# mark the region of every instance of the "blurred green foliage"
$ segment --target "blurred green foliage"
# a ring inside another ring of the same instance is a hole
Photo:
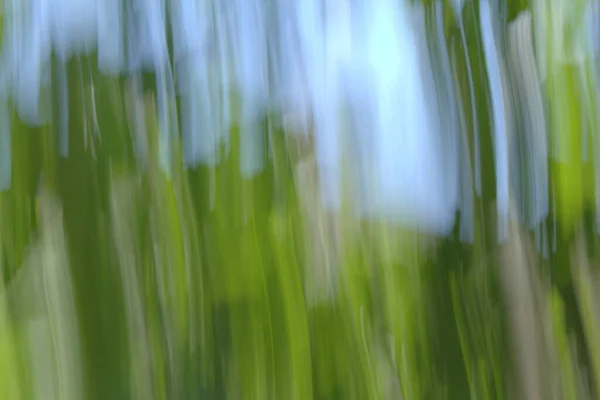
[[[356,221],[350,212],[332,216],[318,207],[318,192],[310,145],[284,134],[279,115],[264,115],[265,171],[249,179],[239,175],[239,136],[243,126],[232,125],[230,147],[216,167],[183,168],[179,139],[171,137],[169,174],[161,165],[154,90],[135,91],[130,84],[135,77],[111,78],[98,73],[94,56],[72,60],[67,64],[69,105],[69,155],[59,158],[57,124],[31,129],[12,115],[12,185],[0,198],[0,399],[297,399],[430,399],[595,398],[600,395],[599,288],[594,252],[598,239],[585,225],[594,204],[588,169],[580,161],[578,142],[583,121],[579,110],[585,102],[595,111],[597,99],[580,94],[580,67],[551,66],[556,69],[546,87],[554,133],[566,141],[565,150],[575,163],[553,165],[550,176],[558,191],[548,222],[555,220],[562,230],[556,250],[544,259],[533,247],[533,234],[514,226],[508,243],[498,246],[495,237],[493,158],[488,107],[476,107],[480,132],[473,132],[470,102],[486,104],[487,87],[475,18],[478,2],[467,2],[462,19],[469,51],[463,52],[455,19],[446,8],[447,40],[452,49],[472,147],[474,134],[481,134],[484,190],[476,200],[475,243],[467,246],[454,235],[444,239],[428,237],[379,222]],[[526,5],[509,1],[509,18],[514,18]],[[469,87],[466,64],[473,65],[474,88]],[[147,160],[135,155],[140,142]],[[52,102],[53,115],[57,119],[59,102]]]

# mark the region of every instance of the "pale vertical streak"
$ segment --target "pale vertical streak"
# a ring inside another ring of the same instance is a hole
[[[141,30],[142,29],[140,15],[135,2],[139,0],[127,0],[125,3],[125,29],[126,57],[126,71],[130,73],[135,73],[139,71],[140,65],[140,49],[139,40],[142,35]]]
[[[589,114],[594,113],[593,107],[594,99],[596,95],[592,93],[593,89],[590,89],[590,85],[594,83],[588,79],[587,72],[592,71],[585,67],[579,71],[579,73],[582,85],[582,91],[585,97],[585,107],[581,107],[581,121],[582,123],[580,148],[581,154],[581,161],[585,164],[589,162],[589,152],[590,130],[595,133],[595,130],[591,128],[591,119],[595,118]],[[594,78],[592,74],[592,81]]]
[[[495,39],[489,0],[480,0],[480,23],[483,39],[483,47],[492,100],[492,110],[494,131],[493,136],[495,159],[496,183],[496,202],[498,217],[498,239],[501,243],[508,239],[509,210],[509,184],[508,161],[508,149],[506,123],[506,115],[502,79],[500,71],[500,63]]]
[[[304,15],[305,18],[314,18],[313,21],[302,21],[303,23],[310,24],[307,28],[306,36],[307,45],[311,47],[310,71],[312,78],[313,103],[315,108],[315,150],[320,179],[320,191],[325,209],[329,211],[338,211],[341,204],[341,126],[339,105],[340,101],[339,72],[340,33],[331,22],[332,17],[328,18],[315,10],[309,10],[316,13],[316,15]],[[344,21],[338,21],[339,25]]]
[[[536,317],[535,298],[532,291],[532,287],[534,283],[529,267],[530,261],[527,256],[528,247],[527,238],[519,230],[515,221],[511,221],[510,225],[509,239],[499,254],[499,260],[505,268],[500,268],[499,275],[501,286],[507,306],[507,314],[510,324],[509,336],[511,340],[512,349],[515,353],[514,366],[517,370],[519,379],[520,395],[524,398],[532,400],[543,400],[542,381],[541,349],[537,343],[541,333]]]
[[[520,106],[521,116],[519,134],[517,142],[521,144],[521,155],[524,169],[521,173],[529,176],[528,185],[522,187],[521,200],[527,223],[532,230],[549,214],[548,183],[548,175],[546,130],[541,92],[539,86],[539,80],[535,66],[531,33],[531,17],[528,11],[524,11],[509,27],[514,80],[515,85],[514,89]],[[529,191],[529,196],[525,196],[525,191]]]
[[[17,62],[17,71],[18,76],[15,96],[17,109],[20,116],[24,121],[35,125],[43,123],[40,112],[40,91],[43,80],[43,74],[47,73],[50,53],[50,20],[49,16],[50,0],[32,0],[29,11],[29,15],[23,27],[17,28],[24,30],[23,54]]]
[[[138,45],[140,52],[140,67],[158,70],[162,66],[168,64],[168,52],[166,35],[165,0],[149,0],[142,2],[142,0],[134,0],[139,7],[138,11],[141,15],[139,16],[141,25],[140,37],[138,39]]]
[[[599,65],[600,57],[600,4],[595,0],[590,3],[590,9],[588,13],[587,25],[590,44],[591,58],[591,66],[593,73],[593,83],[592,88],[596,93],[596,98],[599,98],[598,93],[600,93],[600,70]],[[591,155],[593,159],[595,192],[596,226],[596,232],[600,234],[600,117],[590,119],[597,124],[591,128],[592,132],[591,144],[592,148]],[[594,115],[600,115],[600,102],[599,100],[591,110]]]
[[[356,179],[353,190],[355,194],[353,201],[356,206],[357,211],[362,217],[367,216],[373,212],[374,203],[372,197],[374,190],[373,185],[376,181],[373,176],[374,161],[376,156],[374,152],[375,142],[373,139],[373,113],[367,110],[373,109],[373,97],[364,82],[357,79],[353,79],[354,83],[345,88],[352,92],[347,94],[350,100],[351,114],[351,133],[349,153],[348,159],[357,160],[346,167],[352,169],[350,173]]]
[[[350,19],[352,26],[351,37],[352,43],[351,63],[345,71],[345,77],[352,85],[344,85],[344,90],[352,109],[352,130],[353,136],[349,142],[354,146],[352,156],[357,158],[357,167],[353,172],[357,173],[358,183],[354,189],[358,191],[355,203],[362,217],[381,218],[384,211],[383,207],[380,203],[381,193],[381,179],[377,174],[377,162],[381,161],[382,156],[378,152],[379,141],[381,140],[382,128],[376,125],[379,111],[377,89],[373,87],[374,81],[372,77],[373,73],[369,68],[377,68],[372,59],[366,57],[371,51],[368,46],[369,35],[374,31],[372,18],[368,18],[371,4],[367,2],[354,2]],[[396,48],[394,35],[389,35],[392,42],[391,50]],[[390,61],[397,56],[392,52],[394,56]],[[387,27],[390,23],[386,21]]]
[[[600,52],[600,2],[597,0],[590,0],[587,7],[586,20],[585,18],[587,39],[589,40],[589,48],[594,65],[596,64],[597,58]]]
[[[463,52],[464,53],[465,61],[469,83],[472,125],[474,142],[474,152],[475,176],[474,174],[475,191],[478,196],[481,196],[481,176],[479,132],[475,93],[475,89],[469,54],[467,45],[466,34],[464,27],[462,16],[462,8],[463,4],[461,1],[459,7],[458,4],[455,11],[458,22]]]
[[[184,163],[188,167],[194,167],[199,164],[214,165],[217,159],[218,129],[218,99],[215,99],[215,87],[219,87],[219,82],[209,79],[213,60],[210,50],[212,35],[210,31],[216,27],[212,20],[212,10],[207,1],[187,0],[179,0],[171,3],[171,21],[173,33],[173,47],[174,61],[177,75],[176,82],[176,90],[181,96],[182,147]]]
[[[173,120],[172,110],[174,98],[174,94],[172,80],[172,76],[170,73],[170,68],[163,67],[156,71],[156,94],[158,114],[158,139],[159,163],[164,172],[170,177],[172,165],[171,164],[171,144],[173,140],[172,136],[177,133],[173,129]]]
[[[176,60],[190,56],[197,56],[204,53],[211,26],[210,17],[211,17],[209,5],[207,0],[168,0],[171,17],[171,26],[173,37],[173,55]]]
[[[40,245],[42,252],[42,271],[45,297],[53,340],[54,353],[56,362],[59,393],[59,398],[65,400],[74,400],[82,397],[81,372],[81,352],[72,280],[69,271],[64,227],[62,223],[62,212],[57,202],[42,191],[40,195],[40,215],[42,220],[41,224],[43,231],[40,241]]]
[[[324,60],[325,52],[323,44],[324,33],[323,22],[324,18],[322,14],[321,5],[321,0],[306,0],[295,5],[294,11],[298,32],[300,50],[304,58],[309,90],[313,103],[323,82],[321,77],[324,67]]]
[[[62,157],[67,157],[69,152],[69,114],[68,91],[68,86],[66,66],[63,62],[58,62],[56,66],[57,70],[57,87],[59,99],[58,104],[58,127],[59,155]]]
[[[127,7],[126,40],[128,44],[127,53],[128,59],[127,63],[129,72],[138,72],[141,70],[155,70],[164,65],[168,62],[168,53],[166,39],[165,22],[165,7],[164,0],[129,0],[125,2]]]
[[[549,256],[548,235],[548,233],[547,224],[545,220],[541,225],[542,233],[542,251],[541,249],[543,259],[548,261]]]
[[[158,139],[159,163],[164,172],[170,177],[172,165],[172,150],[171,145],[177,130],[173,113],[174,101],[174,87],[171,67],[168,55],[166,32],[165,5],[164,0],[151,0],[141,4],[141,0],[137,0],[138,12],[142,15],[138,16],[140,25],[139,26],[139,67],[146,69],[150,68],[154,70],[156,78],[156,91],[158,118]]]
[[[517,84],[517,90],[516,95],[520,97],[518,102],[520,114],[519,128],[516,132],[518,137],[517,142],[519,146],[519,152],[521,159],[521,174],[522,206],[524,222],[531,229],[535,228],[535,220],[536,190],[534,149],[532,143],[530,99],[527,95],[530,83],[525,75],[527,66],[525,62],[526,55],[523,49],[523,40],[527,40],[524,33],[526,12],[522,12],[510,27],[513,29],[514,71],[515,77]]]
[[[188,65],[187,80],[190,88],[181,94],[181,106],[183,155],[186,166],[193,167],[199,164],[208,165],[214,165],[217,160],[217,137],[215,133],[217,126],[215,119],[216,114],[214,109],[216,103],[211,97],[212,86],[208,76],[207,67],[204,60],[200,60],[196,63],[185,61]]]
[[[340,126],[336,99],[329,97],[329,95],[321,95],[315,103],[315,118],[316,130],[315,134],[316,156],[319,170],[321,193],[325,208],[331,211],[338,210],[341,204],[340,165],[340,145],[339,134]],[[328,85],[326,91],[332,86]],[[330,89],[331,93],[335,89]],[[326,101],[331,99],[331,102]]]
[[[134,139],[134,149],[137,160],[142,169],[146,168],[148,160],[148,148],[146,122],[145,105],[141,85],[141,79],[139,74],[133,74],[126,84],[126,105],[129,109],[128,111],[132,130]]]
[[[5,0],[3,5],[4,13],[2,20],[3,24],[2,47],[2,86],[0,90],[9,91],[14,94],[18,86],[19,70],[19,66],[23,56],[25,38],[24,29],[26,20],[29,17],[27,13],[28,6],[27,2],[18,0]]]
[[[397,217],[397,212],[404,213],[412,193],[403,193],[406,182],[412,176],[406,176],[412,163],[416,162],[416,155],[407,153],[416,150],[416,141],[408,138],[417,134],[416,117],[417,105],[408,101],[408,97],[417,93],[419,83],[416,65],[418,56],[411,19],[406,9],[401,6],[396,9],[386,5],[381,0],[372,3],[366,8],[367,22],[363,28],[366,41],[366,48],[362,50],[367,58],[365,78],[371,94],[373,103],[368,110],[372,114],[375,149],[375,166],[377,186],[377,196],[374,202],[377,216],[390,220]],[[398,93],[397,90],[403,83],[407,84],[405,93]],[[422,105],[421,98],[413,98],[414,102]],[[412,165],[416,174],[416,165]]]
[[[378,186],[374,192],[377,217],[436,235],[445,235],[451,228],[455,216],[456,202],[447,197],[443,148],[439,130],[431,119],[432,106],[427,97],[427,88],[433,86],[430,62],[424,43],[419,41],[419,35],[424,36],[424,23],[422,10],[393,5],[384,1],[370,2],[366,15],[366,47],[356,49],[353,60],[364,63],[359,80],[365,79],[373,100],[373,114],[373,125],[372,134],[374,142],[376,179]]]
[[[584,98],[582,110],[582,119],[584,123],[581,134],[583,163],[589,162],[590,152],[587,145],[591,143],[592,149],[591,154],[594,171],[594,183],[596,215],[596,230],[600,232],[599,217],[600,204],[599,197],[600,193],[599,158],[598,137],[599,133],[598,103],[600,99],[598,81],[598,32],[598,26],[599,18],[597,1],[591,1],[586,4],[583,24],[580,28],[578,41],[580,54],[578,60],[580,64],[578,71],[581,92]]]
[[[556,253],[557,249],[557,223],[556,202],[556,189],[554,184],[551,188],[552,192],[552,205],[553,227],[553,236],[552,249],[553,253]]]
[[[97,20],[97,47],[98,67],[100,71],[106,74],[116,74],[125,70],[124,27],[124,21],[122,0],[103,0],[98,3]]]
[[[220,128],[218,133],[220,139],[224,141],[225,147],[228,152],[229,148],[229,130],[231,123],[231,108],[230,104],[231,100],[230,92],[231,88],[232,72],[232,44],[231,29],[229,29],[229,20],[226,7],[223,2],[218,2],[214,7],[214,19],[215,29],[214,27],[216,45],[218,54],[218,68],[220,75],[220,94],[219,105],[220,109],[219,116],[219,122]]]
[[[596,232],[600,234],[600,138],[597,131],[593,138],[593,153],[594,165],[595,197],[596,219]],[[597,114],[600,111],[596,110]]]
[[[524,47],[525,63],[528,67],[523,70],[527,73],[525,81],[529,83],[526,93],[528,97],[527,102],[531,124],[531,134],[532,146],[534,153],[535,196],[536,200],[535,203],[534,224],[539,224],[547,217],[550,210],[550,201],[548,197],[548,147],[545,116],[539,76],[535,65],[535,61],[532,37],[531,18],[531,13],[528,11],[525,22],[523,42],[520,44]]]
[[[216,102],[214,98],[214,85],[209,78],[210,55],[209,50],[210,31],[213,27],[211,20],[211,9],[207,0],[174,0],[169,2],[171,13],[171,21],[173,37],[173,50],[175,66],[177,71],[177,90],[181,95],[182,143],[184,164],[188,167],[194,167],[199,164],[213,165],[216,161],[217,143]]]
[[[0,102],[0,191],[5,191],[9,189],[11,185],[12,165],[12,155],[11,132],[11,120],[6,99],[3,98]]]
[[[548,16],[546,2],[546,0],[532,0],[531,6],[533,22],[533,38],[535,45],[535,52],[536,64],[540,81],[542,83],[546,80],[547,74],[547,45],[546,28]]]
[[[414,4],[412,8],[412,17],[417,48],[416,58],[420,84],[418,89],[421,94],[422,107],[417,124],[417,130],[425,133],[419,140],[420,151],[424,160],[429,158],[429,162],[423,164],[423,174],[428,183],[424,197],[436,200],[432,203],[422,202],[430,209],[425,209],[422,215],[422,222],[417,223],[418,227],[422,226],[423,230],[433,234],[445,236],[451,232],[454,225],[458,202],[457,144],[451,128],[446,133],[447,121],[440,120],[440,101],[436,94],[436,82],[434,76],[434,66],[429,44],[430,40],[427,36],[425,8],[422,4]]]
[[[533,187],[534,192],[533,215],[533,225],[538,225],[545,219],[549,212],[548,185],[548,149],[546,137],[546,129],[541,90],[539,77],[535,65],[534,53],[532,39],[531,14],[527,11],[522,22],[522,36],[520,41],[522,61],[525,89],[527,112],[529,123],[528,137],[532,153],[532,174],[534,178]]]
[[[596,232],[600,234],[600,125],[596,125],[593,130],[594,134],[592,138],[592,154],[594,166],[595,196],[596,220]],[[600,70],[597,65],[598,55],[595,56],[596,82],[593,88],[598,92],[600,92]],[[600,102],[593,111],[598,115],[600,115]],[[596,119],[597,123],[600,123],[600,119]]]
[[[132,398],[153,398],[151,349],[147,322],[144,313],[144,301],[143,290],[138,270],[141,263],[139,259],[139,245],[136,240],[138,238],[132,231],[136,223],[134,210],[135,180],[125,177],[114,178],[111,173],[110,208],[110,222],[118,264],[119,274],[123,284],[124,304],[124,311],[127,316],[127,338],[132,361],[129,373],[130,389]]]
[[[545,222],[542,225],[542,256],[546,261],[550,255],[550,251],[548,249],[548,229]]]
[[[447,184],[449,200],[455,204],[455,208],[460,206],[460,171],[459,148],[460,137],[458,119],[454,102],[455,96],[455,91],[454,84],[446,40],[444,33],[443,4],[440,0],[436,1],[434,10],[436,27],[436,39],[438,59],[438,66],[441,76],[441,80],[440,84],[436,85],[437,90],[442,90],[441,99],[438,103],[438,108],[441,114],[440,123],[440,134],[442,125],[449,130],[448,135],[442,135],[447,162],[446,178]]]
[[[267,58],[264,6],[262,2],[257,0],[237,0],[232,4],[235,8],[234,45],[236,80],[236,86],[239,90],[241,99],[240,131],[239,135],[240,145],[240,169],[243,176],[250,177],[261,171],[264,166],[265,148],[265,133],[261,121],[262,114],[266,109],[266,102],[268,93]]]
[[[81,103],[81,108],[83,117],[83,128],[84,150],[88,151],[88,140],[90,140],[90,146],[93,152],[93,140],[87,138],[91,135],[89,134],[88,117],[85,96],[85,88],[83,70],[80,57],[77,57],[78,70],[79,80],[79,88]]]
[[[519,17],[516,21],[510,24],[507,29],[507,53],[513,103],[513,110],[515,119],[513,129],[509,138],[510,149],[511,187],[513,191],[517,209],[517,217],[523,219],[528,226],[529,224],[529,216],[527,210],[527,199],[526,192],[529,187],[526,183],[526,175],[528,171],[527,158],[525,154],[527,143],[524,143],[523,133],[526,129],[524,124],[526,109],[524,96],[522,95],[523,87],[522,77],[520,72],[519,35]]]
[[[47,18],[51,20],[51,27],[53,47],[54,52],[61,61],[65,61],[74,55],[87,54],[96,48],[98,35],[97,24],[98,20],[97,16],[98,12],[97,0],[53,0],[51,8],[49,8]]]
[[[460,137],[459,144],[460,179],[461,191],[461,200],[460,209],[461,213],[460,230],[460,241],[467,243],[473,243],[474,237],[474,202],[472,192],[473,183],[472,178],[472,171],[470,147],[467,134],[466,127],[461,90],[459,86],[455,91],[455,103],[458,107],[458,116]],[[454,82],[459,82],[457,74],[456,55],[454,50],[456,42],[452,42],[451,60],[452,66],[452,73]]]
[[[305,64],[306,60],[301,44],[296,6],[286,0],[277,0],[277,19],[275,31],[277,36],[272,55],[273,59],[275,82],[277,86],[273,89],[275,100],[281,102],[282,110],[287,121],[292,120],[295,124],[290,133],[306,136],[309,134],[309,90]]]

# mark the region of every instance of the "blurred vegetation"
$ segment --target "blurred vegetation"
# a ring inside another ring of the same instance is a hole
[[[159,132],[153,75],[108,77],[99,73],[94,55],[75,58],[67,63],[68,123],[29,127],[10,111],[12,166],[10,188],[0,194],[0,399],[8,399],[336,399],[589,399],[600,397],[600,309],[593,157],[583,163],[578,138],[584,129],[597,136],[597,100],[592,65],[565,65],[548,58],[549,77],[544,88],[550,130],[573,163],[550,162],[550,214],[544,224],[544,237],[556,237],[555,251],[538,251],[535,232],[514,222],[507,242],[497,245],[493,152],[487,83],[479,36],[478,1],[467,2],[460,19],[469,51],[463,51],[458,20],[445,4],[446,40],[451,53],[471,147],[476,134],[481,138],[482,196],[475,195],[475,233],[472,245],[459,241],[459,222],[450,238],[430,237],[379,221],[356,220],[351,212],[353,196],[345,196],[344,212],[332,216],[320,204],[311,139],[285,133],[282,114],[267,112],[262,121],[265,170],[249,179],[240,175],[240,125],[230,126],[230,142],[216,166],[184,167],[178,132]],[[527,7],[524,1],[510,1],[503,22],[506,27]],[[49,105],[55,122],[61,119],[60,89],[51,87]],[[68,129],[68,156],[60,157],[61,129]],[[53,75],[65,66],[53,60]],[[467,63],[471,64],[473,87],[469,86]],[[430,12],[436,5],[425,1]],[[471,100],[477,105],[472,116]]]

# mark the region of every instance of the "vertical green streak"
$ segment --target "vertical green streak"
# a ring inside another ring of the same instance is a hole
[[[64,218],[76,300],[80,334],[83,348],[84,382],[87,398],[110,398],[119,399],[128,397],[128,367],[124,308],[121,283],[111,262],[103,257],[104,249],[97,245],[104,240],[101,236],[109,234],[101,229],[100,220],[105,217],[105,207],[108,191],[106,177],[109,157],[96,142],[96,158],[91,157],[91,149],[84,146],[87,122],[88,129],[93,128],[89,107],[84,111],[83,105],[89,103],[84,85],[94,78],[80,68],[88,60],[71,60],[67,66],[69,101],[69,156],[59,160],[57,168],[59,191],[64,207]],[[115,116],[106,110],[99,110],[98,120],[107,123],[102,133],[111,132],[115,135],[128,135],[125,129],[117,124]],[[110,104],[110,98],[95,99],[100,104]],[[103,82],[93,79],[94,84],[101,88]],[[80,80],[81,71],[86,80]]]

